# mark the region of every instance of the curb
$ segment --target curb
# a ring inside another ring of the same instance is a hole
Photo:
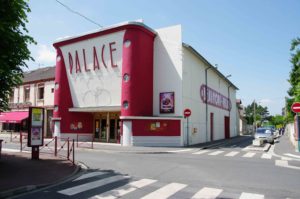
[[[78,176],[79,174],[82,170],[86,170],[88,168],[87,166],[80,162],[79,161],[76,165],[76,169],[73,172],[73,173],[57,181],[50,183],[46,184],[34,185],[29,185],[11,189],[6,191],[0,192],[0,199],[5,198],[13,198],[17,196],[19,197],[20,196],[24,194],[26,194],[33,191],[36,191],[51,187],[64,183]]]

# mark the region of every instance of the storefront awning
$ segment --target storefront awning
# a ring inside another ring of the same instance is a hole
[[[28,118],[29,113],[27,112],[29,111],[21,111],[23,112],[19,111],[21,112],[5,112],[0,114],[0,122],[3,123],[21,123],[24,119]]]
[[[70,112],[104,112],[117,111],[121,111],[121,106],[101,106],[99,107],[90,107],[70,108],[69,109]]]

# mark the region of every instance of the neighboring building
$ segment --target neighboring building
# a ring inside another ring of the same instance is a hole
[[[79,135],[86,138],[98,140],[104,142],[119,142],[123,145],[156,146],[178,146],[189,145],[238,136],[237,108],[235,104],[237,87],[233,84],[192,47],[181,42],[181,25],[154,30],[142,23],[136,22],[129,22],[124,24],[106,28],[84,35],[61,39],[53,44],[57,51],[55,83],[54,112],[54,134],[61,137],[75,138]],[[188,120],[184,118],[183,113],[188,107],[192,113]]]
[[[15,87],[13,93],[10,97],[9,106],[12,111],[1,113],[0,118],[0,123],[2,123],[2,130],[19,131],[26,131],[27,122],[28,114],[28,109],[30,106],[41,107],[45,107],[45,123],[44,128],[45,136],[50,137],[52,136],[51,119],[53,115],[54,101],[54,88],[55,70],[55,66],[51,67],[47,67],[25,72],[22,85]]]
[[[247,120],[245,118],[245,114],[244,105],[243,107],[241,99],[237,99],[236,102],[238,113],[237,111],[238,116],[237,116],[239,128],[238,127],[240,135],[246,134],[248,133],[247,124]]]

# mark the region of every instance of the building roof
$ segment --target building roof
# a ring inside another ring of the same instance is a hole
[[[227,78],[215,67],[209,62],[198,52],[191,46],[189,44],[183,43],[182,42],[182,46],[189,50],[191,52],[195,55],[206,64],[208,65],[208,68],[210,68],[229,84],[230,86],[237,90],[238,90],[238,87],[237,87]]]
[[[49,66],[51,67],[46,67],[37,69],[35,70],[24,72],[24,76],[22,82],[23,80],[23,85],[24,83],[28,83],[46,80],[54,80],[55,78],[55,66]]]

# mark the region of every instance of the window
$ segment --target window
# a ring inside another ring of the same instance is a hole
[[[14,102],[14,89],[11,94],[10,92],[9,98],[9,102],[12,103]]]
[[[30,100],[30,87],[28,86],[26,87],[24,87],[24,102],[29,102]]]
[[[44,86],[38,86],[38,98],[39,100],[43,100],[44,98]]]

